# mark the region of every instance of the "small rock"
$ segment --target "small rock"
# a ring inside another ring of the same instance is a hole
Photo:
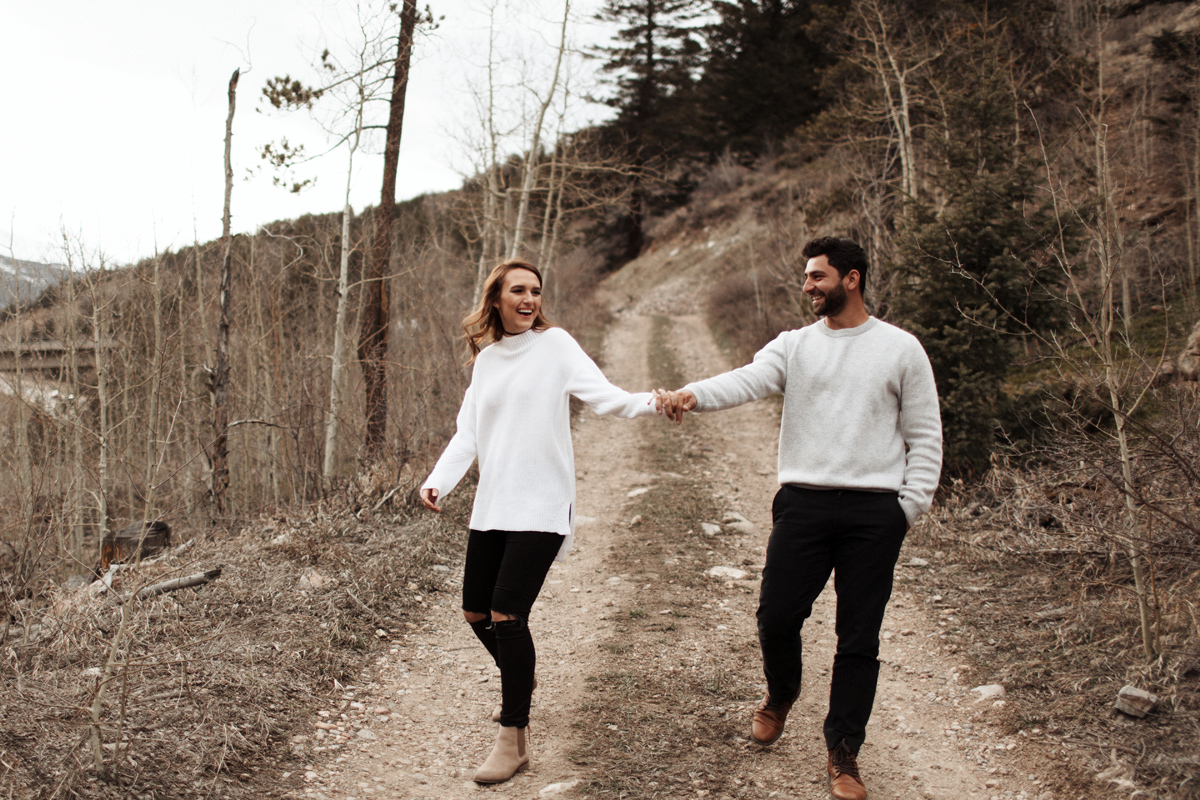
[[[904,563],[902,566],[911,567],[925,567],[929,566],[929,562],[927,560],[914,556],[909,561]]]
[[[723,578],[731,580],[744,580],[749,577],[749,573],[736,567],[728,566],[714,566],[704,573],[712,577]]]
[[[576,515],[574,519],[576,527],[592,524],[596,522],[597,518],[583,515]]]
[[[740,512],[733,511],[729,511],[723,516],[722,521],[727,524],[734,523],[746,523],[750,521]]]
[[[633,517],[628,523],[630,527],[638,526],[642,521],[642,515],[638,514]]]
[[[1143,718],[1157,706],[1159,698],[1154,694],[1130,685],[1126,685],[1120,689],[1116,702],[1116,708],[1121,711],[1134,717]]]
[[[730,529],[743,534],[750,535],[756,535],[758,532],[758,526],[751,522],[747,521],[734,521],[727,524]]]
[[[975,702],[980,702],[986,700],[995,700],[1005,696],[1005,690],[1003,686],[999,684],[990,684],[974,687],[971,691],[980,695]]]
[[[619,585],[623,580],[618,576],[614,576],[609,578],[605,582],[606,584],[612,586]]]
[[[271,538],[271,545],[283,545],[289,543],[291,539],[291,533],[283,533]]]
[[[714,536],[720,533],[720,525],[708,522],[702,522],[700,524],[703,534],[707,536]]]
[[[553,783],[546,786],[539,791],[539,796],[544,797],[550,797],[567,791],[579,784],[579,779],[569,781]]]
[[[310,589],[315,590],[324,588],[332,584],[334,580],[322,574],[315,569],[309,569],[303,573],[298,582],[298,587],[302,589]]]
[[[367,728],[362,728],[357,733],[358,738],[366,740],[377,740],[379,737]]]
[[[383,706],[379,706],[373,709],[373,713],[377,715],[387,715],[391,713],[390,708]]]
[[[650,487],[639,487],[628,492],[627,496],[631,498],[639,496],[646,493],[650,490]]]
[[[436,564],[431,567],[434,572],[440,572],[445,573],[450,571],[450,568],[448,566],[440,564]]]

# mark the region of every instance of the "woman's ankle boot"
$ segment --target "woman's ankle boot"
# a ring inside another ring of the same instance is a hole
[[[526,728],[507,727],[501,726],[497,740],[491,753],[474,775],[474,781],[483,784],[494,784],[506,781],[528,766],[529,760],[526,748]]]

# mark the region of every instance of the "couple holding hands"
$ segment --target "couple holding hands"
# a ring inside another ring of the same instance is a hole
[[[501,670],[502,690],[498,740],[473,779],[480,783],[503,783],[529,764],[525,735],[535,680],[535,651],[527,619],[552,563],[570,551],[573,537],[574,461],[569,421],[569,397],[576,396],[595,412],[629,418],[659,413],[678,423],[686,412],[718,411],[777,393],[784,394],[778,457],[778,489],[756,617],[768,692],[751,719],[751,739],[768,746],[782,734],[786,718],[801,689],[801,628],[832,572],[837,596],[835,653],[828,711],[824,726],[831,794],[838,800],[864,800],[867,794],[856,763],[874,700],[879,668],[879,633],[892,586],[892,575],[907,528],[930,506],[941,468],[941,428],[936,387],[928,358],[916,337],[869,315],[863,302],[868,264],[863,248],[849,239],[826,237],[807,243],[804,289],[819,320],[805,327],[781,333],[744,367],[673,390],[631,394],[611,384],[573,338],[541,314],[541,275],[533,265],[515,260],[497,265],[488,277],[480,303],[463,322],[475,367],[457,419],[457,431],[419,492],[424,506],[435,511],[477,458],[480,476],[471,518],[463,582],[463,616]]]

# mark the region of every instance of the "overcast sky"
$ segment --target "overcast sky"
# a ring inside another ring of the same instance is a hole
[[[103,252],[110,263],[121,264],[191,243],[194,230],[202,242],[220,237],[223,196],[223,143],[229,76],[241,68],[234,123],[232,216],[234,232],[246,232],[273,220],[341,209],[346,177],[345,151],[334,152],[298,170],[298,178],[317,178],[314,187],[296,196],[274,186],[268,170],[247,179],[247,169],[259,167],[261,146],[284,136],[313,153],[326,148],[327,137],[315,120],[303,114],[260,113],[260,91],[268,77],[285,74],[314,80],[310,66],[323,48],[342,53],[354,31],[355,3],[326,0],[135,0],[0,1],[0,252],[20,259],[61,263],[62,230],[91,253]],[[476,134],[478,113],[469,87],[485,85],[489,6],[495,6],[498,49],[508,62],[499,74],[500,94],[511,121],[525,93],[517,84],[521,72],[533,86],[547,86],[546,65],[556,41],[563,0],[428,0],[441,25],[418,39],[407,98],[397,193],[399,199],[458,187],[471,166],[468,143]],[[351,201],[356,210],[378,202],[382,158],[374,154],[357,158]],[[607,32],[590,20],[601,0],[573,0],[572,38],[577,47],[605,39]],[[605,117],[606,108],[578,103],[571,113],[574,127]],[[596,63],[576,59],[572,81],[582,95]]]

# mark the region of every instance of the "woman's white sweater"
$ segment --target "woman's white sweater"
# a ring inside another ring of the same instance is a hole
[[[467,388],[457,420],[457,430],[422,488],[434,488],[442,500],[453,490],[477,457],[480,476],[469,526],[474,530],[539,531],[559,533],[566,537],[558,555],[561,560],[572,547],[575,491],[574,459],[569,420],[569,397],[573,395],[587,404],[594,412],[628,418],[656,414],[652,393],[629,393],[611,384],[570,334],[558,327],[506,337],[482,350],[475,361],[471,385]]]

